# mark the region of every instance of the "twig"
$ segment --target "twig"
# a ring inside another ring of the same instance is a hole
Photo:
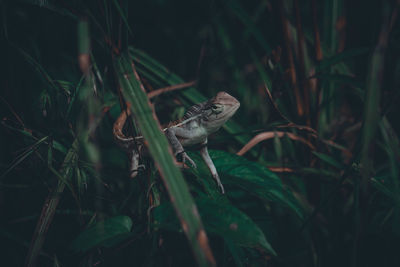
[[[303,125],[299,125],[292,123],[291,123],[284,125],[279,125],[275,127],[280,128],[295,128],[299,130],[302,130],[310,132],[314,137],[318,138],[317,132],[313,128]]]
[[[193,86],[198,82],[196,81],[192,81],[190,82],[184,83],[170,86],[155,90],[148,93],[147,95],[149,99],[153,98],[163,93],[164,93],[181,89]]]
[[[275,167],[269,166],[267,167],[270,171],[275,172],[283,173],[284,172],[293,173],[294,171],[293,169],[286,167]]]
[[[280,138],[281,138],[286,135],[287,136],[291,139],[294,140],[299,141],[307,145],[310,149],[315,150],[315,146],[305,139],[296,135],[292,133],[284,132],[270,131],[272,132],[264,132],[259,134],[254,137],[239,151],[236,154],[240,156],[244,155],[247,152],[253,147],[262,141],[273,138],[276,136]]]

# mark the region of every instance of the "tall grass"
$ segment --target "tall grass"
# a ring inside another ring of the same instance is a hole
[[[398,105],[400,79],[398,1],[323,1],[271,0],[249,1],[231,0],[131,2],[127,0],[53,1],[1,1],[2,22],[1,37],[2,45],[0,155],[0,238],[2,263],[13,266],[236,266],[399,266],[400,260],[398,255],[400,227]],[[223,89],[241,101],[240,110],[219,132],[209,137],[209,150],[227,193],[222,196],[196,148],[187,150],[199,168],[178,168],[160,126],[183,116],[185,108],[206,100]],[[140,156],[144,168],[135,179],[128,179],[128,156],[114,143],[112,133],[113,123],[129,102],[132,113],[123,131],[127,136],[144,135],[149,153]],[[160,95],[156,89],[168,88]]]

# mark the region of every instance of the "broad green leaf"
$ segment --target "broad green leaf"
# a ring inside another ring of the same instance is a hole
[[[131,219],[127,216],[114,216],[116,217],[109,218],[103,221],[98,222],[92,226],[80,233],[76,239],[72,242],[71,247],[74,251],[80,252],[84,252],[96,247],[102,246],[109,247],[117,243],[128,237],[132,227],[132,223]]]
[[[238,245],[246,247],[261,249],[276,256],[276,253],[266,239],[264,234],[260,228],[245,214],[233,206],[229,204],[203,197],[195,199],[203,220],[206,231],[219,236]],[[171,220],[172,208],[170,204],[164,204],[154,209],[154,214],[156,222],[156,226],[172,230],[179,230],[177,221]]]
[[[271,201],[284,206],[288,207],[293,210],[298,217],[302,219],[303,217],[303,212],[300,205],[289,190],[284,187],[279,177],[268,169],[258,163],[250,161],[242,157],[222,151],[211,150],[210,155],[213,160],[217,170],[221,177],[222,183],[230,184],[238,186],[261,199],[267,201]]]

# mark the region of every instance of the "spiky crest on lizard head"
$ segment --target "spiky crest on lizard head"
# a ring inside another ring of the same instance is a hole
[[[196,104],[190,107],[186,112],[183,117],[168,124],[166,128],[173,127],[180,127],[190,122],[195,120],[200,121],[201,127],[204,127],[208,133],[212,133],[216,131],[228,120],[232,117],[240,106],[240,103],[237,99],[225,92],[221,91],[214,97],[204,102]]]

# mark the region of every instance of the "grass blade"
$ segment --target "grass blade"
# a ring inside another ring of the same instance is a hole
[[[125,54],[114,61],[115,70],[124,95],[125,99],[130,102],[132,111],[135,116],[144,137],[148,142],[148,147],[151,155],[155,161],[174,207],[193,252],[199,266],[215,266],[215,261],[208,243],[208,239],[204,230],[202,224],[197,208],[191,196],[181,173],[174,163],[171,149],[165,136],[160,129],[160,125],[155,118],[143,86],[140,81],[137,73],[129,55]]]
[[[384,58],[389,36],[390,11],[389,4],[385,3],[383,10],[383,21],[378,41],[370,60],[368,73],[366,83],[366,92],[364,108],[364,122],[362,132],[361,162],[363,166],[362,176],[363,174],[362,191],[365,195],[367,191],[369,177],[372,171],[372,167],[373,161],[371,151],[373,141],[378,125],[380,118],[379,105],[380,107],[380,92],[383,79],[382,75],[384,68]]]
[[[11,165],[0,177],[0,179],[2,179],[12,170],[22,162],[30,155],[38,149],[41,143],[45,142],[48,138],[48,136],[46,136],[39,140],[34,144],[25,152],[16,159]]]
[[[36,265],[36,261],[38,256],[41,251],[48,229],[52,221],[62,193],[65,189],[65,185],[64,181],[67,181],[71,174],[72,174],[73,166],[77,158],[76,151],[76,147],[78,144],[78,140],[76,139],[65,157],[61,168],[60,173],[64,178],[63,180],[59,179],[57,187],[54,192],[51,192],[44,203],[42,211],[36,226],[35,230],[29,249],[25,264],[26,267],[32,267]]]

